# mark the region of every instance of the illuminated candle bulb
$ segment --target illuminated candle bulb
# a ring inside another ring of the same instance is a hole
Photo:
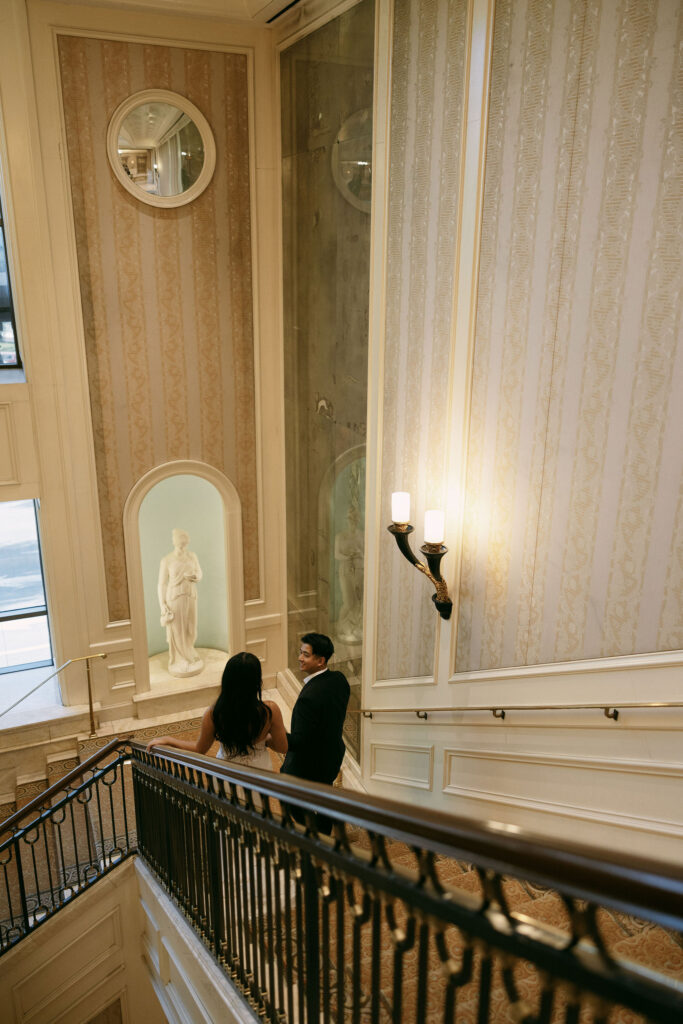
[[[408,523],[410,519],[410,492],[392,492],[391,509],[392,521],[395,523],[404,524]]]
[[[424,537],[425,543],[432,544],[442,544],[444,537],[444,522],[445,524],[444,512],[440,510],[429,510],[425,512],[425,518]]]

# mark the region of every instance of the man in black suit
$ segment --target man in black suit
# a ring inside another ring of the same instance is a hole
[[[334,652],[334,645],[328,636],[316,633],[308,633],[302,636],[299,657],[299,666],[304,675],[304,685],[292,710],[291,731],[288,735],[288,751],[281,769],[282,773],[332,785],[340,769],[345,750],[342,733],[350,691],[349,684],[343,673],[328,669],[327,662]],[[331,821],[318,814],[318,830],[327,833],[331,832]],[[295,819],[303,822],[303,812],[290,808]]]

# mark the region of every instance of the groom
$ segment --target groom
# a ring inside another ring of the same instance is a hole
[[[299,666],[305,677],[303,687],[292,711],[291,731],[288,735],[288,751],[281,769],[282,773],[317,782],[332,784],[338,774],[345,752],[342,730],[350,693],[349,683],[343,673],[328,669],[327,663],[335,651],[330,637],[317,633],[307,633],[301,639]],[[330,833],[332,822],[318,814],[318,830]],[[296,820],[303,820],[303,812],[292,813]]]

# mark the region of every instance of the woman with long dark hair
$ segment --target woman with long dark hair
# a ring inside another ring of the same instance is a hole
[[[275,702],[261,700],[262,682],[261,664],[256,656],[248,652],[241,652],[228,659],[222,677],[221,692],[214,705],[205,710],[197,741],[190,741],[168,736],[157,737],[148,743],[147,750],[155,746],[168,746],[203,754],[207,752],[216,739],[221,743],[217,756],[259,768],[273,770],[267,746],[280,753],[287,753],[287,738],[281,711]]]

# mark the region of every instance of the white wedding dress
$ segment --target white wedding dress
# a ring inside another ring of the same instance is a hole
[[[272,771],[273,767],[269,751],[266,745],[266,741],[264,740],[255,744],[254,750],[250,753],[246,755],[239,755],[228,758],[221,744],[216,755],[219,758],[229,760],[235,763],[243,766]]]

